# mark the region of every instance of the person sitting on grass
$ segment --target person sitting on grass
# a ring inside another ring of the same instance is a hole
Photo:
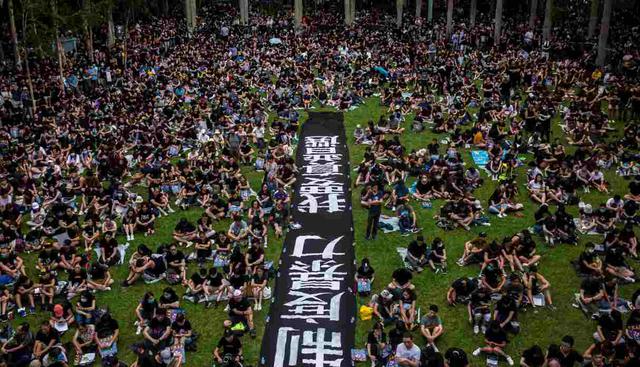
[[[503,272],[499,267],[498,263],[494,261],[488,264],[481,272],[480,281],[481,279],[481,286],[489,292],[492,293],[499,293],[506,282],[506,278]]]
[[[178,245],[184,245],[188,248],[193,244],[192,240],[193,241],[197,234],[195,226],[189,222],[186,218],[182,217],[176,225],[173,234],[173,238]]]
[[[462,303],[464,304],[468,303],[470,298],[472,294],[478,287],[478,281],[474,278],[463,277],[454,281],[450,287],[447,292],[447,300],[450,306],[454,306],[458,303]]]
[[[232,322],[234,324],[242,323],[248,330],[251,337],[254,338],[257,336],[253,319],[253,312],[251,305],[246,296],[244,296],[242,291],[236,288],[233,293],[228,305],[229,307],[229,315]]]
[[[126,279],[122,283],[123,288],[133,285],[138,279],[144,275],[145,278],[154,281],[160,280],[164,275],[166,268],[163,259],[144,256],[144,257],[137,259],[134,265],[130,267],[129,273]]]
[[[439,310],[437,305],[433,304],[429,306],[429,312],[424,316],[420,322],[420,329],[422,334],[425,338],[428,346],[432,346],[436,352],[438,350],[435,344],[436,339],[444,333],[444,329],[442,325],[442,321],[438,315]]]
[[[490,304],[491,300],[489,292],[483,288],[477,288],[471,295],[467,306],[469,321],[473,326],[473,330],[474,334],[478,334],[482,330],[483,334],[486,329],[486,325],[490,322],[491,316]]]
[[[428,258],[428,262],[431,269],[437,274],[440,272],[445,273],[447,272],[447,258],[445,246],[443,241],[438,236],[432,242],[431,247],[431,251]]]
[[[479,263],[483,261],[484,256],[484,252],[488,244],[487,239],[487,235],[485,232],[481,232],[476,238],[470,241],[465,242],[464,247],[463,255],[457,262],[458,265],[463,266],[475,263]]]
[[[402,320],[405,324],[406,330],[411,330],[415,327],[416,319],[416,305],[417,295],[414,290],[408,289],[403,289],[399,300],[400,306],[400,316]]]
[[[390,349],[387,344],[387,336],[384,330],[384,325],[377,321],[373,326],[372,330],[368,333],[366,347],[368,357],[374,367],[383,366],[387,364],[390,353]]]
[[[485,346],[477,348],[472,354],[477,357],[482,353],[492,354],[500,356],[505,358],[511,367],[514,363],[513,359],[503,351],[508,341],[506,332],[500,327],[500,323],[494,319],[490,324],[484,335],[485,335]]]
[[[546,302],[547,307],[552,310],[556,310],[556,308],[553,304],[551,295],[550,290],[550,284],[543,275],[539,273],[536,266],[530,266],[528,272],[524,274],[523,281],[531,307],[535,308],[539,306],[535,306],[534,297],[539,294],[543,294]]]
[[[413,340],[413,336],[408,332],[403,335],[402,343],[398,344],[396,348],[395,360],[399,366],[404,367],[420,367],[420,360],[421,352],[419,347],[414,344]]]
[[[373,315],[385,325],[393,323],[397,320],[397,304],[394,300],[393,294],[386,289],[385,289],[379,293],[381,294],[376,295],[372,298],[372,302],[371,306],[373,310]]]
[[[407,253],[405,259],[411,267],[411,269],[419,273],[423,271],[425,266],[428,264],[429,258],[427,255],[427,246],[425,241],[423,235],[418,235],[415,240],[410,243],[407,249]]]

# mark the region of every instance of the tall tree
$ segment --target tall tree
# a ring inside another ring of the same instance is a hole
[[[470,26],[473,27],[474,27],[476,22],[477,6],[477,0],[471,0],[470,5]]]
[[[447,0],[447,14],[446,31],[448,37],[451,33],[453,29],[453,0]]]
[[[20,58],[20,54],[18,44],[17,33],[15,23],[15,15],[14,9],[13,0],[8,0],[9,23],[10,29],[10,33],[14,54],[14,60],[16,68],[20,69],[21,65]]]
[[[501,35],[502,21],[503,4],[503,0],[496,0],[496,6],[494,24],[494,41],[496,44],[500,42]]]
[[[404,0],[396,0],[396,24],[397,28],[401,28],[403,19]],[[350,0],[353,1],[355,0]]]
[[[545,15],[543,27],[543,40],[544,42],[549,41],[551,31],[552,23],[553,0],[546,0],[545,7]]]
[[[590,15],[588,27],[588,38],[591,39],[595,34],[596,27],[598,20],[598,16],[600,0],[591,0],[590,13]]]
[[[303,14],[303,0],[294,0],[294,11],[295,25],[298,29],[301,27]]]
[[[612,0],[605,0],[601,22],[599,38],[598,43],[598,52],[596,62],[597,66],[604,66],[606,59],[606,51],[608,40],[609,31],[610,19],[612,8]]]
[[[531,4],[529,20],[529,28],[532,29],[535,27],[535,23],[537,18],[538,0],[531,0]]]
[[[421,16],[422,5],[422,0],[416,0],[416,4],[415,15],[416,18],[420,18]]]

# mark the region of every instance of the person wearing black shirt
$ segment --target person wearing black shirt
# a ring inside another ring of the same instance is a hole
[[[383,199],[384,194],[379,189],[378,184],[373,184],[370,191],[366,195],[366,199],[368,210],[368,215],[365,239],[369,240],[371,239],[375,239],[377,235],[379,218],[380,218]]]
[[[497,303],[493,315],[494,319],[500,323],[500,327],[505,330],[510,330],[514,332],[519,332],[517,326],[514,327],[513,322],[517,321],[516,320],[517,312],[517,306],[516,301],[511,296],[504,295]]]
[[[105,233],[103,238],[99,242],[101,250],[101,256],[100,261],[104,264],[109,266],[113,266],[117,264],[120,260],[120,252],[118,249],[118,244],[116,240],[111,233]]]
[[[520,361],[520,367],[542,367],[545,361],[545,357],[541,348],[537,345],[535,345],[530,348],[526,350],[522,353],[522,357]]]
[[[381,366],[386,365],[389,354],[389,351],[387,351],[387,336],[381,323],[375,323],[372,330],[368,333],[366,346],[367,352],[369,358],[376,366],[380,365]]]
[[[98,321],[95,326],[96,336],[98,349],[101,351],[101,355],[115,355],[117,352],[117,343],[120,333],[118,321],[113,319],[110,313],[105,313]]]
[[[193,341],[193,334],[192,327],[189,321],[185,317],[184,313],[179,313],[176,317],[174,321],[171,326],[172,333],[174,340],[174,344],[183,344],[186,349],[192,349]]]
[[[171,334],[171,323],[164,312],[158,312],[154,318],[148,323],[147,327],[142,331],[145,338],[145,342],[149,348],[154,348],[157,350],[161,350],[168,346],[169,338]]]
[[[450,287],[447,293],[447,300],[450,305],[455,305],[458,303],[467,303],[473,291],[477,290],[478,284],[477,279],[471,278],[463,277],[454,281]]]
[[[229,315],[231,320],[233,324],[242,323],[248,326],[251,337],[254,338],[256,337],[256,333],[253,321],[253,311],[251,305],[249,301],[243,294],[241,290],[237,289],[233,292],[232,297],[229,301]]]
[[[168,270],[172,270],[179,275],[181,281],[182,280],[186,279],[186,258],[183,252],[178,249],[176,244],[171,244],[167,253],[165,256],[165,260],[167,264]]]
[[[512,358],[504,352],[503,348],[507,345],[507,335],[505,331],[501,328],[499,322],[494,320],[490,324],[489,328],[485,331],[485,347],[480,347],[473,351],[473,355],[477,357],[482,353],[496,354],[505,358],[511,367],[514,363]]]
[[[207,269],[201,268],[191,276],[187,283],[187,292],[188,297],[193,297],[193,301],[197,303],[199,299],[205,292],[204,288],[207,275]]]
[[[579,303],[580,303],[577,307],[581,307],[590,315],[598,313],[600,304],[603,300],[604,296],[604,292],[601,281],[599,278],[590,277],[582,281],[580,289]]]
[[[358,286],[358,291],[359,295],[365,297],[370,295],[371,291],[371,287],[373,282],[375,278],[375,271],[367,258],[363,258],[360,265],[356,271],[355,279]]]
[[[594,339],[598,342],[610,341],[615,346],[623,342],[623,323],[621,314],[617,309],[613,309],[608,313],[601,315],[598,321],[597,331],[593,335]]]
[[[465,352],[461,348],[452,347],[447,350],[444,355],[445,359],[445,367],[468,367],[469,365],[468,358]]]
[[[561,367],[575,367],[576,363],[581,366],[584,360],[583,356],[574,349],[574,339],[571,335],[567,335],[562,338],[560,346],[556,348],[549,347],[548,358],[552,358],[556,359],[560,363]]]
[[[606,252],[605,259],[605,268],[608,273],[630,283],[635,283],[635,274],[626,263],[624,256],[624,250],[621,246],[615,245],[609,247]]]
[[[427,245],[422,235],[418,235],[415,240],[410,243],[407,249],[407,254],[405,260],[411,265],[412,269],[419,273],[423,271],[425,266],[428,264],[429,258],[427,254]]]
[[[166,287],[163,292],[159,300],[159,308],[163,310],[167,310],[172,309],[179,308],[180,306],[179,298],[175,291],[170,287]]]
[[[243,354],[241,341],[231,330],[227,329],[224,333],[224,335],[219,341],[216,347],[213,352],[213,355],[217,363],[221,364],[225,361],[229,362],[232,361],[238,364],[242,361]]]
[[[34,356],[38,359],[42,359],[48,352],[52,348],[56,345],[60,343],[60,337],[58,331],[51,326],[47,320],[41,323],[40,329],[36,335],[33,351]]]
[[[469,321],[473,323],[473,328],[474,334],[478,334],[481,328],[484,334],[486,328],[486,324],[488,324],[491,318],[490,305],[491,298],[488,292],[483,288],[478,288],[471,294],[470,301],[468,304],[468,311]]]

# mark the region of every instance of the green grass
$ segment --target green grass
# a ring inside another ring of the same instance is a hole
[[[453,308],[446,306],[445,293],[451,282],[461,276],[476,276],[479,270],[476,266],[461,268],[453,263],[462,253],[463,243],[482,231],[488,232],[490,238],[502,239],[530,226],[537,206],[528,200],[524,189],[519,200],[525,204],[524,218],[491,218],[492,227],[473,228],[469,233],[459,229],[445,232],[436,227],[432,218],[442,203],[435,202],[433,209],[423,209],[415,205],[419,225],[428,242],[438,235],[445,240],[449,261],[449,273],[444,275],[436,275],[428,271],[413,277],[418,291],[418,305],[424,310],[432,303],[439,305],[446,333],[439,339],[438,346],[442,350],[452,346],[458,346],[469,352],[482,343],[482,337],[473,335],[467,320],[466,308],[460,306]],[[521,334],[512,337],[506,351],[515,358],[524,349],[536,343],[544,348],[567,333],[575,336],[577,349],[582,352],[591,342],[591,335],[595,328],[593,323],[585,319],[582,313],[571,307],[572,295],[579,287],[579,280],[569,262],[580,254],[581,247],[562,245],[550,250],[538,238],[538,251],[543,255],[539,271],[551,282],[554,301],[558,308],[556,312],[542,310],[538,313],[528,312],[520,314]],[[367,212],[359,206],[359,189],[353,196],[355,236],[357,260],[368,257],[376,271],[374,290],[379,291],[390,281],[392,271],[403,265],[394,248],[407,245],[411,238],[403,237],[396,233],[379,235],[376,241],[364,241]],[[118,283],[126,277],[127,266],[119,266],[112,270],[116,283],[111,292],[97,294],[98,306],[108,306],[120,324],[119,357],[128,363],[135,359],[127,347],[143,338],[134,334],[134,310],[143,293],[151,289],[158,297],[166,283],[147,285],[140,283],[123,290]],[[222,308],[210,309],[183,302],[189,320],[200,335],[197,352],[187,353],[187,366],[205,366],[211,363],[211,353],[222,333],[222,321],[227,317]],[[379,99],[373,98],[355,110],[345,113],[345,126],[349,144],[351,165],[355,167],[363,157],[364,147],[353,145],[352,133],[357,124],[365,125],[370,118],[376,121],[386,108],[379,105]],[[174,224],[183,216],[194,222],[201,215],[201,209],[192,209],[158,219],[156,235],[148,238],[139,235],[131,244],[126,259],[139,243],[144,243],[155,249],[158,245],[170,243]],[[259,337],[255,341],[246,336],[243,341],[246,360],[253,365],[257,363],[264,323],[268,310],[266,303],[264,309],[256,313],[255,318]],[[427,131],[420,133],[405,133],[400,139],[409,150],[426,146],[435,135]],[[373,321],[357,322],[356,347],[363,347]],[[485,206],[497,183],[487,180],[475,193]],[[612,172],[605,172],[614,192],[624,194],[627,186],[625,181]],[[270,234],[267,258],[277,263],[282,244]],[[251,169],[243,169],[254,189],[258,189],[262,176]],[[609,196],[595,192],[583,196],[583,200],[597,205]],[[29,274],[35,278],[34,255],[25,255]],[[47,317],[40,312],[26,319],[34,326]],[[229,222],[224,221],[215,225],[216,230],[227,230]],[[466,150],[463,155],[468,166],[473,162]],[[627,285],[621,293],[628,296],[634,291]],[[519,168],[518,173],[521,181],[525,168]],[[424,345],[422,338],[416,334],[418,345]],[[481,359],[472,360],[472,365],[481,365]],[[556,125],[555,136],[561,136]],[[66,335],[64,340],[70,340],[71,335]],[[195,270],[192,264],[189,275]],[[576,214],[574,207],[569,210]],[[582,235],[581,244],[586,240]],[[368,300],[358,300],[360,304]],[[14,325],[21,320],[13,320]],[[118,241],[125,242],[121,236]]]

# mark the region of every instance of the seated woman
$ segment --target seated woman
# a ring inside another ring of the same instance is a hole
[[[206,307],[209,308],[213,303],[210,301],[215,298],[215,306],[217,307],[228,285],[228,283],[221,272],[215,267],[210,268],[204,283],[203,287],[205,296],[207,300]]]
[[[512,358],[503,351],[508,341],[506,332],[500,327],[500,323],[494,319],[490,324],[485,334],[485,346],[477,348],[472,354],[477,357],[482,353],[494,354],[505,358],[511,367],[514,363]]]
[[[145,327],[152,318],[154,318],[159,309],[158,301],[155,298],[153,292],[148,292],[144,294],[142,300],[138,304],[135,310],[136,320],[135,324],[137,327],[136,335],[139,335],[144,327]]]
[[[453,306],[459,303],[468,303],[469,300],[472,293],[477,289],[478,285],[477,279],[471,278],[463,277],[454,281],[447,291],[447,300],[448,304]]]
[[[163,259],[159,258],[154,258],[151,256],[144,256],[144,257],[137,259],[135,263],[130,267],[128,276],[122,283],[123,288],[133,285],[140,277],[144,276],[146,282],[155,282],[160,280],[165,276],[166,267]]]
[[[616,346],[625,343],[624,336],[624,327],[621,314],[618,310],[613,309],[609,312],[602,314],[598,320],[598,324],[596,332],[594,332],[593,337],[596,342],[599,343],[607,341]]]
[[[153,235],[155,232],[155,226],[156,216],[151,210],[148,203],[144,202],[141,206],[137,214],[136,223],[136,230],[143,232],[145,236]]]
[[[95,353],[96,346],[95,339],[95,325],[90,325],[82,324],[77,326],[78,327],[73,337],[71,342],[74,348],[75,354],[75,365],[79,365],[80,361],[82,360],[82,356],[86,353]]]
[[[166,287],[163,291],[163,293],[160,298],[158,304],[160,312],[164,312],[170,310],[175,309],[180,307],[180,300],[174,289],[170,287]]]
[[[612,246],[607,249],[604,262],[605,266],[605,271],[609,274],[619,278],[624,281],[630,283],[635,283],[635,274],[633,270],[627,263],[624,257],[624,250],[621,246],[615,245],[617,246]]]
[[[517,314],[518,306],[517,302],[513,297],[509,295],[505,295],[497,302],[493,314],[493,319],[499,322],[502,329],[506,331],[510,331],[514,333],[519,333],[519,325],[517,321]]]
[[[499,293],[504,285],[506,280],[505,276],[498,264],[495,261],[488,264],[481,272],[481,285],[490,293]]]
[[[189,222],[186,218],[183,217],[179,220],[174,229],[173,234],[173,238],[177,243],[181,245],[185,245],[187,248],[193,245],[193,240],[197,234],[195,226]]]
[[[387,361],[390,355],[391,349],[387,342],[387,336],[384,330],[384,323],[376,322],[367,337],[367,341],[366,348],[368,357],[375,366],[383,366],[387,364]]]
[[[399,300],[400,304],[400,316],[407,330],[412,330],[416,325],[416,305],[417,295],[413,290],[409,289],[404,289],[401,295]]]
[[[262,303],[264,296],[264,290],[268,283],[268,274],[261,265],[255,269],[255,271],[251,277],[251,282],[250,287],[253,298],[255,303],[254,310],[259,311],[262,309]]]
[[[547,307],[552,310],[555,310],[556,308],[553,304],[550,291],[550,284],[545,277],[538,273],[536,266],[530,266],[528,272],[524,274],[523,281],[531,307],[533,308],[537,307],[534,301],[534,296],[540,294],[544,295]]]
[[[601,278],[604,274],[604,266],[602,261],[596,252],[595,248],[595,244],[591,242],[587,242],[585,245],[585,249],[580,255],[578,259],[578,268],[582,276]]]
[[[355,282],[356,280],[358,294],[362,297],[367,297],[371,294],[372,284],[375,278],[375,271],[369,262],[368,258],[362,258],[361,265],[357,268],[355,276]]]
[[[96,332],[93,339],[98,347],[98,352],[100,353],[100,357],[103,358],[115,356],[118,352],[118,339],[120,335],[120,327],[117,321],[111,317],[111,314],[107,312],[100,319],[96,324]]]
[[[414,233],[418,231],[417,224],[417,220],[415,212],[412,207],[408,204],[401,204],[396,208],[396,213],[399,219],[399,225],[401,234],[405,234]]]
[[[429,255],[429,265],[436,274],[440,272],[445,273],[447,272],[447,258],[445,246],[444,242],[439,237],[435,237],[431,245],[431,251]]]
[[[527,187],[529,191],[531,199],[541,205],[546,204],[547,199],[546,194],[547,188],[546,190],[546,185],[543,180],[542,175],[538,174],[533,180],[529,181]]]
[[[206,285],[207,275],[207,270],[204,268],[200,268],[198,271],[193,273],[191,277],[187,281],[187,288],[186,293],[189,298],[185,298],[197,303],[206,295],[205,289]]]

